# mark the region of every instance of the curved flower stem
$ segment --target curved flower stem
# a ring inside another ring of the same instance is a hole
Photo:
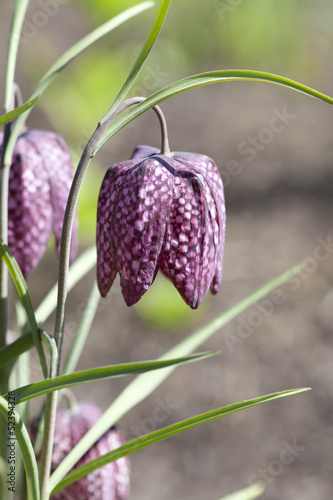
[[[57,375],[60,371],[60,366],[64,325],[68,283],[69,260],[72,229],[79,195],[86,171],[92,159],[95,155],[94,151],[100,139],[115,118],[128,107],[138,104],[146,99],[142,97],[135,97],[126,100],[120,104],[116,110],[108,118],[106,114],[98,124],[96,129],[87,144],[84,150],[75,173],[68,199],[64,218],[61,241],[60,252],[58,291],[58,298],[55,323],[54,335],[58,350],[58,362]],[[162,141],[161,153],[169,156],[171,155],[169,146],[166,122],[163,113],[159,107],[155,105],[154,110],[158,116],[161,125]]]

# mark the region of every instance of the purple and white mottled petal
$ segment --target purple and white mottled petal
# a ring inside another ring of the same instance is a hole
[[[115,266],[120,275],[122,291],[125,301],[129,305],[136,303],[148,289],[156,275],[161,251],[169,221],[172,196],[173,175],[156,160],[149,158],[127,170],[123,178],[121,187],[118,191],[115,203],[115,208],[111,221],[112,229],[111,241],[113,258]]]
[[[216,264],[216,271],[212,282],[211,289],[212,293],[216,293],[219,291],[222,277],[224,245],[225,239],[226,218],[224,194],[222,180],[220,174],[216,165],[211,158],[205,155],[190,153],[175,152],[174,155],[175,158],[188,166],[188,168],[204,177],[211,190],[211,195],[215,201],[217,213],[215,224],[216,225],[214,243],[217,249]]]
[[[128,498],[130,490],[130,463],[129,458],[126,456],[118,459],[114,462],[116,467],[115,473],[116,485],[116,496],[117,500],[125,500]],[[113,427],[111,430],[106,433],[104,437],[107,443],[108,449],[116,449],[125,444],[124,436],[121,430]]]
[[[215,252],[211,239],[210,222],[207,201],[204,195],[202,182],[194,175],[186,170],[183,165],[175,161],[174,163],[176,168],[174,182],[172,213],[169,224],[167,237],[161,262],[161,269],[172,281],[187,304],[194,309],[200,304],[207,292],[211,283],[215,267]]]
[[[123,457],[92,472],[52,496],[52,500],[127,500],[129,493],[130,466],[128,457]],[[56,415],[55,434],[51,468],[52,473],[68,453],[100,418],[102,414],[101,410],[94,404],[86,402],[80,402],[74,411],[67,408],[58,408]],[[105,433],[75,465],[74,469],[79,467],[101,456],[106,454],[124,444],[124,438],[122,432],[118,429],[113,427]],[[35,434],[37,427],[37,420],[32,425],[32,434]]]
[[[49,131],[33,130],[29,130],[22,136],[33,145],[40,156],[44,164],[44,168],[48,175],[53,213],[53,230],[55,237],[57,250],[59,255],[63,221],[66,205],[74,174],[70,153],[64,140],[58,135]],[[73,260],[76,254],[78,225],[77,218],[75,218],[71,240],[70,259]]]
[[[8,210],[8,245],[19,265],[25,277],[36,267],[45,252],[52,230],[52,212],[50,188],[47,174],[40,156],[34,147],[25,140],[24,136],[20,136],[15,147],[9,179]]]
[[[118,210],[114,205],[119,188],[121,188],[123,179],[128,169],[137,164],[137,160],[120,163],[108,169],[108,170],[103,180],[99,195],[97,211],[97,224],[96,235],[97,257],[97,282],[101,295],[105,297],[113,283],[117,273],[112,254],[111,243],[111,233],[113,230],[111,223],[113,212]]]

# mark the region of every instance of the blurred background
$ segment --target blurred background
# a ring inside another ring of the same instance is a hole
[[[333,398],[333,347],[331,338],[333,287],[332,209],[333,111],[329,105],[279,86],[245,82],[208,86],[182,94],[162,104],[169,126],[171,149],[204,153],[215,159],[224,180],[227,209],[227,227],[223,285],[217,297],[208,296],[198,311],[191,311],[165,279],[159,277],[137,307],[126,308],[117,283],[101,305],[78,368],[156,358],[188,334],[297,262],[305,261],[305,271],[280,289],[279,302],[274,295],[250,309],[212,337],[201,349],[222,351],[216,358],[179,368],[158,390],[119,422],[128,439],[204,411],[279,390],[310,386],[312,391],[234,414],[156,445],[132,456],[132,499],[215,500],[232,491],[260,480],[267,488],[262,498],[269,500],[293,499],[324,500],[332,498]],[[191,74],[216,69],[237,68],[254,69],[281,74],[333,96],[332,28],[333,5],[330,0],[197,0],[173,2],[160,38],[131,94],[147,96],[169,83]],[[64,136],[70,147],[75,165],[94,128],[120,89],[146,37],[157,9],[151,9],[109,34],[69,65],[49,88],[28,120],[29,127],[50,129]],[[120,0],[31,0],[21,39],[16,79],[26,100],[43,74],[66,49],[100,24],[136,2]],[[94,243],[97,193],[107,167],[129,157],[137,143],[159,146],[160,138],[155,116],[150,111],[128,126],[104,147],[92,164],[85,181],[79,208],[81,250]],[[28,282],[36,306],[57,278],[57,261],[52,247]],[[127,378],[76,388],[78,399],[92,399],[105,409],[128,383]],[[67,318],[70,326],[78,324],[94,278],[94,271],[70,294]],[[4,72],[12,1],[0,4],[0,91],[3,96]],[[153,419],[157,411],[166,417],[162,424]],[[52,333],[52,318],[44,327]],[[69,332],[65,339],[66,349],[71,341]],[[36,401],[31,414],[38,413]]]

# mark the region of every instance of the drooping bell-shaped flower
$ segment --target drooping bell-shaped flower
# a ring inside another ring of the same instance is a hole
[[[8,210],[8,245],[26,278],[37,265],[45,252],[52,231],[55,235],[57,250],[59,254],[62,227],[66,204],[73,177],[73,169],[70,154],[64,140],[58,135],[48,131],[29,130],[18,138],[13,155],[9,181]],[[77,223],[75,223],[72,237],[71,250],[71,259],[73,259],[76,251],[77,237]],[[3,134],[0,134],[0,147],[2,146]]]
[[[174,151],[170,157],[160,154],[157,149],[147,146],[138,146],[134,152],[131,159],[117,164],[109,168],[103,181],[99,195],[97,217],[97,280],[102,297],[107,294],[117,274],[119,272],[123,296],[128,306],[136,303],[148,289],[153,282],[160,268],[172,281],[186,303],[194,309],[199,306],[209,289],[214,293],[218,292],[221,284],[226,215],[222,180],[217,167],[212,159],[204,155]]]
[[[130,466],[128,457],[122,457],[92,472],[53,495],[51,500],[90,500],[94,499],[103,500],[125,500],[129,497],[130,481]],[[95,404],[88,402],[81,402],[73,409],[58,407],[56,415],[54,442],[52,456],[51,471],[53,472],[65,457],[102,415],[101,411]],[[105,433],[75,465],[74,469],[91,461],[121,446],[125,443],[122,431],[115,427]],[[37,422],[33,422],[32,433],[36,434]]]

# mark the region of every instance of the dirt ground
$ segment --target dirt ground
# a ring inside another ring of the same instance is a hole
[[[304,261],[306,268],[298,277],[280,288],[280,303],[275,303],[272,295],[226,326],[202,346],[202,350],[221,350],[220,356],[179,368],[148,398],[123,418],[120,424],[128,438],[217,407],[281,390],[299,387],[312,387],[311,391],[270,403],[225,417],[153,446],[132,456],[132,500],[150,499],[215,500],[232,491],[259,480],[266,485],[263,500],[331,500],[333,486],[332,463],[333,435],[333,350],[332,335],[333,307],[333,237],[332,224],[333,202],[333,151],[332,134],[333,116],[331,106],[281,88],[249,83],[206,88],[180,96],[163,106],[169,121],[171,148],[205,153],[215,159],[224,178],[227,209],[227,226],[223,284],[219,295],[207,299],[202,313],[194,312],[194,325],[181,331],[158,330],[143,321],[135,307],[127,309],[119,292],[113,293],[111,302],[98,313],[78,369],[121,362],[156,358],[193,330],[217,315],[261,285],[299,262]],[[113,149],[114,159],[126,158],[137,143],[159,143],[154,119],[147,115],[141,119],[141,127],[130,126],[130,136],[123,131]],[[74,393],[81,399],[92,399],[105,409],[126,385],[126,378],[77,388]],[[56,278],[56,258],[49,252],[29,282],[36,305]],[[93,276],[92,272],[70,295],[67,320],[79,321],[78,308],[86,299]],[[333,95],[332,82],[321,81],[320,88]],[[165,416],[162,424],[153,419],[158,407]],[[50,320],[44,327],[51,332],[53,324]]]

